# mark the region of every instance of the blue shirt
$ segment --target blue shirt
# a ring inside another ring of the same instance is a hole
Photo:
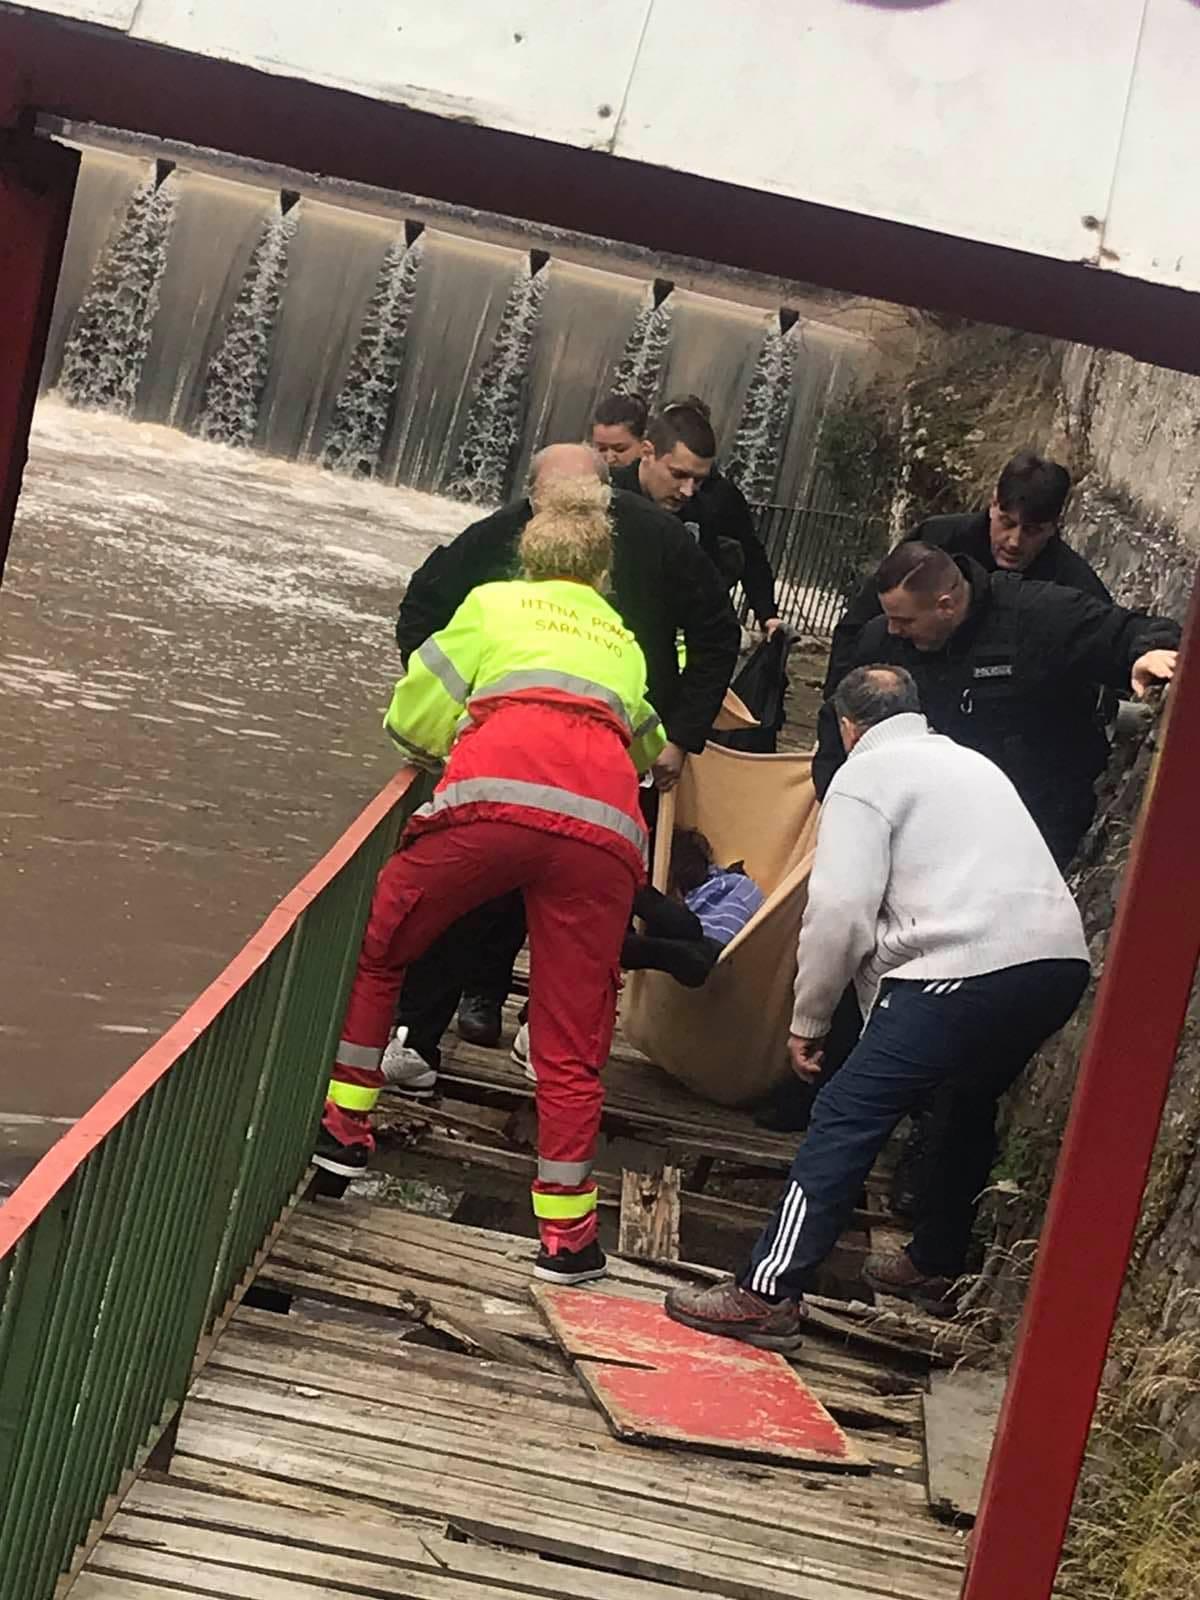
[[[713,866],[706,881],[685,896],[685,904],[699,918],[705,935],[719,943],[723,947],[730,942],[764,903],[765,897],[758,885],[745,874]]]

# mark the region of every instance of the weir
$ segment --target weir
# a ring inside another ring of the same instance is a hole
[[[269,220],[263,231],[230,314],[223,341],[208,368],[198,432],[211,441],[245,448],[256,444],[260,423],[260,411],[269,375],[273,340],[287,275],[289,247],[296,230],[297,219],[288,213]]]
[[[518,271],[507,296],[490,354],[483,368],[467,419],[466,430],[454,474],[446,490],[452,497],[483,505],[501,502],[512,482],[512,468],[523,431],[528,372],[532,350],[541,319],[546,281],[541,272],[545,258],[535,264],[532,260]]]
[[[355,475],[377,476],[385,438],[391,421],[404,357],[405,337],[415,295],[416,279],[423,252],[419,232],[410,245],[403,237],[390,245],[379,271],[376,286],[361,327],[353,357],[337,397],[321,457],[323,465]]]
[[[376,210],[271,188],[260,178],[85,148],[42,384],[72,402],[190,431],[210,440],[484,504],[497,503],[515,490],[534,451],[546,443],[584,436],[596,401],[612,389],[636,390],[652,404],[676,392],[698,392],[712,405],[723,453],[745,463],[755,500],[788,499],[810,483],[823,415],[873,359],[863,338],[813,321],[781,334],[778,312],[723,296],[564,260],[526,241],[516,248],[416,222],[381,202]]]

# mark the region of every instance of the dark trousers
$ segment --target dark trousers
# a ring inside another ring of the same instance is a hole
[[[439,1063],[439,1042],[450,1024],[464,992],[481,995],[501,1005],[510,993],[514,962],[525,941],[527,929],[524,904],[518,892],[485,903],[458,920],[433,943],[425,954],[408,968],[397,1011],[397,1023],[408,1028],[408,1044],[436,1067]]]
[[[514,963],[528,936],[525,909],[520,894],[510,894],[478,907],[450,927],[408,970],[396,1014],[396,1023],[408,1029],[407,1043],[436,1069],[440,1064],[440,1041],[452,1021],[463,995],[478,995],[501,1006],[511,992]],[[643,815],[652,830],[657,816],[657,790],[643,787],[640,793]]]
[[[627,970],[652,970],[670,972],[695,987],[703,982],[720,956],[721,945],[705,935],[699,918],[685,905],[648,886],[638,891],[634,901],[634,914],[642,920],[644,931],[629,931],[622,945],[621,966]]]
[[[808,1273],[829,1254],[848,1220],[870,1169],[898,1121],[926,1096],[934,1095],[934,1118],[919,1187],[910,1255],[920,1272],[955,1278],[964,1266],[979,1195],[985,1187],[995,1155],[996,1102],[1020,1074],[1040,1045],[1070,1019],[1087,985],[1088,969],[1083,961],[1037,961],[970,978],[938,982],[887,980],[855,1050],[817,1097],[807,1138],[794,1162],[785,1194],[756,1244],[742,1285],[771,1299],[802,1294]]]

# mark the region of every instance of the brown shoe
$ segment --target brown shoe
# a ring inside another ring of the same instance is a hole
[[[922,1274],[905,1250],[876,1252],[867,1256],[862,1271],[863,1280],[876,1292],[908,1300],[934,1315],[951,1315],[955,1308],[953,1290],[955,1281],[946,1277]]]
[[[736,1339],[756,1347],[785,1352],[797,1350],[802,1343],[801,1328],[804,1313],[800,1304],[790,1300],[775,1304],[764,1300],[730,1280],[705,1287],[673,1288],[665,1298],[666,1315],[678,1323],[705,1333]]]

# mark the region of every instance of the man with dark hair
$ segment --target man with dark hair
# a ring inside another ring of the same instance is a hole
[[[677,405],[654,416],[648,425],[637,461],[613,474],[614,487],[624,488],[647,497],[662,509],[677,515],[691,502],[712,471],[716,454],[716,439],[710,420],[703,412],[690,405]]]
[[[681,519],[730,585],[740,580],[752,611],[768,637],[780,624],[771,569],[744,495],[716,466],[716,439],[707,405],[699,397],[690,395],[668,404],[649,424],[638,459],[614,472],[613,485],[645,496]]]
[[[735,666],[739,633],[734,613],[717,574],[678,522],[638,496],[615,491],[611,508],[614,530],[613,603],[642,648],[647,663],[648,696],[661,717],[670,742],[653,769],[660,788],[676,783],[687,753],[702,750]],[[510,897],[481,908],[443,937],[410,971],[401,1002],[400,1023],[408,1029],[408,1069],[420,1076],[420,1059],[436,1067],[437,1045],[463,995],[459,1031],[473,1042],[491,1046],[499,1041],[501,1008],[511,986],[512,964],[525,936],[521,903]],[[410,579],[399,612],[395,635],[404,661],[448,621],[473,588],[515,575],[519,538],[536,505],[539,484],[558,475],[605,475],[607,470],[588,446],[557,443],[537,454],[530,468],[530,495],[472,524],[450,544],[436,549]],[[682,634],[688,659],[681,668],[676,644]]]
[[[899,1120],[927,1095],[939,1104],[936,1135],[917,1200],[913,1239],[904,1251],[871,1256],[863,1274],[872,1287],[943,1310],[964,1267],[978,1198],[994,1161],[996,1101],[1018,1077],[1041,1044],[1068,1021],[1087,986],[1088,952],[1079,913],[1041,837],[1010,782],[992,762],[928,728],[913,677],[896,667],[868,665],[850,672],[835,693],[836,714],[849,756],[827,793],[799,942],[789,1051],[797,1076],[816,1078],[834,1006],[852,979],[868,1021],[844,1068],[817,1095],[809,1134],[793,1164],[785,1192],[738,1278],[717,1285],[671,1290],[666,1302],[667,1315],[686,1326],[768,1348],[792,1351],[800,1342],[807,1277],[833,1249],[875,1160]]]
[[[990,757],[1013,781],[1061,868],[1070,860],[1095,811],[1094,784],[1107,759],[1107,740],[1094,712],[1100,687],[1143,697],[1152,683],[1171,677],[1181,632],[1171,620],[1150,618],[1059,585],[1022,579],[1010,571],[987,572],[975,561],[917,541],[907,541],[885,558],[873,580],[883,614],[866,625],[857,640],[854,665],[870,661],[904,666],[917,682],[925,715],[936,730]],[[845,758],[835,706],[827,701],[820,714],[814,780],[821,798]]]
[[[1072,484],[1066,469],[1025,449],[1013,457],[1002,470],[988,509],[967,515],[941,515],[924,520],[905,538],[973,559],[985,572],[1008,571],[1034,581],[1060,584],[1106,602],[1112,597],[1089,563],[1066,544],[1059,533],[1059,522]],[[827,698],[855,658],[857,639],[863,628],[881,612],[874,580],[868,579],[855,595],[834,631],[825,684]]]

